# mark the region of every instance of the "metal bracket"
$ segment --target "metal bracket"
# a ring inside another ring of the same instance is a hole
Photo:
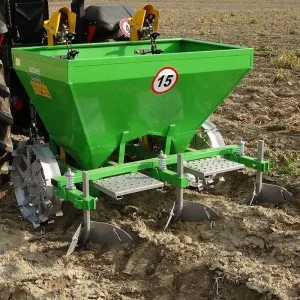
[[[127,163],[122,164],[114,166],[103,167],[89,171],[90,180],[95,180],[103,178],[108,177],[134,172],[150,169],[157,168],[158,166],[158,158],[151,158],[143,160]],[[199,150],[183,153],[185,161],[195,160],[205,158],[212,157],[220,155],[229,155],[237,152],[238,146],[236,145],[223,146],[225,147],[206,149]],[[52,179],[52,184],[55,186],[59,186],[63,187],[66,186],[66,179],[64,175],[60,177],[56,177]],[[78,170],[72,169],[75,174],[74,179],[74,184],[82,182],[82,171]],[[167,165],[172,165],[176,164],[177,160],[177,154],[168,155],[166,162]]]
[[[126,232],[120,228],[114,225],[95,221],[91,221],[90,216],[90,211],[84,209],[84,220],[83,224],[80,224],[75,233],[72,239],[72,241],[67,252],[67,256],[74,252],[75,248],[78,246],[84,246],[90,242],[93,243],[102,243],[117,244],[131,242],[132,240],[131,236]],[[89,185],[88,172],[82,171],[83,176],[82,180],[83,184],[83,198],[89,198]]]
[[[162,170],[155,168],[157,169],[150,169],[145,171],[146,174],[151,177],[163,182],[167,182],[175,186],[184,188],[189,186],[189,181],[188,177],[185,176],[179,177],[176,172],[174,172],[170,170]]]
[[[259,170],[256,173],[256,182],[254,188],[253,194],[249,202],[249,205],[255,204],[270,203],[276,204],[277,203],[282,203],[294,201],[293,195],[284,188],[277,185],[267,184],[263,183],[262,178],[263,172]],[[264,156],[264,142],[261,138],[258,142],[258,150],[257,161],[263,162]]]
[[[125,151],[126,145],[126,140],[125,142],[127,135],[128,137],[129,131],[124,131],[121,138],[120,143],[119,149],[118,162],[119,164],[123,164],[124,162]]]
[[[240,156],[236,154],[232,154],[228,155],[224,155],[224,158],[244,165],[247,167],[263,172],[267,172],[269,169],[269,161],[267,160],[262,160],[260,161],[255,158],[247,156]]]
[[[95,210],[96,208],[96,204],[97,198],[90,196],[84,197],[82,192],[80,190],[76,189],[72,189],[68,190],[63,187],[59,187],[57,188],[56,189],[56,194],[58,197],[63,199],[72,203],[74,207],[78,209],[89,210]]]
[[[168,132],[166,137],[165,150],[166,151],[164,151],[166,155],[169,155],[171,151],[172,137],[173,134],[175,129],[175,124],[171,124],[169,127]]]
[[[170,213],[168,220],[164,228],[165,231],[171,221],[184,220],[182,221],[194,222],[206,220],[216,220],[219,216],[217,212],[213,209],[199,202],[187,201],[183,199],[183,188],[176,187],[176,201],[173,206]],[[183,159],[183,154],[178,154],[177,157],[178,161],[177,162],[177,175],[182,178],[184,170]]]

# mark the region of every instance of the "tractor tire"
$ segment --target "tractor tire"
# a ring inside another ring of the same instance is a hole
[[[4,77],[3,66],[0,60],[0,174],[8,173],[8,167],[7,161],[8,163],[9,156],[13,149],[11,137],[11,125],[13,124],[13,120],[10,109],[10,104],[9,100],[10,93],[9,89],[6,85]]]

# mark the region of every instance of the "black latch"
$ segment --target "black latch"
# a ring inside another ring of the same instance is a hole
[[[157,49],[156,39],[160,36],[160,33],[154,32],[150,35],[151,41],[151,49],[143,49],[135,50],[134,53],[136,54],[140,54],[142,55],[151,53],[154,54],[159,54],[163,53],[163,50],[161,50]]]

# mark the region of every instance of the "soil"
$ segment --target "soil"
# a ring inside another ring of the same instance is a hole
[[[255,1],[246,0],[172,1],[152,1],[161,11],[160,31],[163,37],[186,37],[233,44],[248,45],[256,48],[255,67],[213,115],[213,120],[218,126],[227,143],[235,142],[241,135],[246,142],[247,154],[255,155],[257,139],[262,135],[266,142],[266,156],[272,160],[272,169],[264,179],[284,185],[295,195],[295,202],[280,205],[246,206],[245,201],[253,189],[254,173],[233,173],[226,176],[226,181],[218,183],[213,190],[200,192],[185,190],[185,200],[198,200],[216,209],[221,217],[214,222],[188,223],[181,222],[173,224],[164,232],[159,227],[168,215],[175,197],[173,187],[166,187],[163,192],[154,191],[125,197],[117,203],[105,197],[99,198],[97,211],[92,212],[92,220],[114,223],[131,233],[135,240],[129,245],[91,245],[66,257],[66,253],[71,237],[81,220],[81,213],[64,204],[64,217],[58,219],[53,224],[34,230],[27,220],[22,219],[15,200],[13,188],[9,182],[0,187],[0,231],[0,299],[117,299],[202,300],[206,299],[227,300],[300,299],[300,196],[299,163],[300,135],[300,82],[299,67],[288,69],[286,77],[278,81],[275,77],[279,69],[272,64],[272,58],[285,51],[294,51],[298,56],[300,37],[300,2],[291,0]],[[51,1],[51,11],[68,2]],[[137,9],[141,5],[139,1],[131,1],[127,4]],[[102,1],[102,3],[119,3],[119,1]],[[23,140],[19,135],[14,139]]]

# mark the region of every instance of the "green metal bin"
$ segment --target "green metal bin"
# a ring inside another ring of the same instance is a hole
[[[196,131],[213,112],[253,66],[253,49],[186,39],[169,39],[158,41],[157,45],[164,53],[157,55],[148,54],[144,55],[135,54],[135,50],[151,48],[149,41],[72,45],[80,53],[74,60],[62,59],[67,52],[67,46],[15,48],[13,52],[13,65],[20,79],[51,137],[54,142],[65,149],[82,169],[94,169],[102,166],[119,146],[121,142],[128,142],[148,134],[156,136],[169,137],[171,141],[171,154],[184,152]]]

